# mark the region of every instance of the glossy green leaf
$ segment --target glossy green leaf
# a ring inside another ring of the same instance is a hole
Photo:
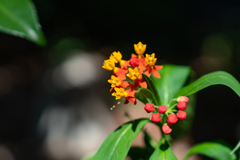
[[[139,100],[145,104],[148,103],[154,103],[154,104],[156,103],[152,92],[148,89],[144,88],[139,88],[137,92],[135,93],[135,97]]]
[[[182,159],[185,160],[187,160],[191,155],[196,154],[201,154],[214,159],[219,160],[234,160],[236,159],[236,155],[234,154],[230,154],[231,150],[231,149],[224,145],[219,143],[211,142],[206,142],[204,143],[203,143],[196,145],[190,149],[186,156]]]
[[[147,84],[147,88],[152,92],[155,100],[155,104],[154,102],[155,105],[160,105],[161,104],[160,97],[157,90],[156,85],[155,87],[156,83],[155,85],[152,80],[147,76],[144,74],[142,75],[144,80],[145,80]]]
[[[132,142],[142,129],[146,123],[150,121],[149,119],[140,119],[132,121],[131,121],[122,125],[108,136],[101,146],[92,160],[124,160],[126,157],[132,143]]]
[[[163,138],[159,141],[158,147],[155,148],[155,150],[151,156],[149,160],[177,160],[177,159],[169,145],[167,141]]]
[[[221,85],[225,85],[229,87],[239,96],[240,96],[240,85],[238,81],[230,74],[226,72],[222,71],[218,71],[216,72],[210,73],[203,76],[198,79],[192,83],[180,90],[175,96],[175,97],[182,96],[187,96],[195,93],[207,87],[212,85],[216,85],[220,84]]]
[[[171,99],[173,99],[175,94],[182,88],[184,84],[185,84],[190,72],[190,67],[186,66],[168,65],[164,65],[163,67],[159,72],[161,76],[161,78],[156,78],[152,75],[151,74],[151,78],[157,89],[158,95],[160,95],[160,97],[162,104],[160,105],[167,105]]]
[[[36,13],[36,10],[33,4],[28,0],[0,0],[0,31],[9,34],[23,38],[25,38],[40,45],[45,45],[46,41],[43,34],[41,30],[41,26],[38,21]]]

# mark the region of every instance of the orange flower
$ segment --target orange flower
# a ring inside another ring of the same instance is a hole
[[[120,78],[120,80],[125,80],[126,78],[126,74],[128,71],[129,70],[125,70],[121,68],[115,67],[113,70],[113,72],[115,76]]]
[[[160,74],[159,74],[158,70],[162,69],[163,66],[161,66],[155,65],[157,58],[155,58],[155,53],[151,53],[153,54],[151,55],[146,54],[146,58],[145,60],[147,64],[146,69],[147,70],[143,73],[145,74],[149,77],[151,73],[157,78],[161,78]]]
[[[135,69],[129,68],[129,73],[127,75],[129,78],[135,81],[132,87],[133,88],[139,87],[137,86],[139,85],[144,88],[147,88],[147,82],[146,84],[145,80],[142,79],[142,76],[141,71],[140,73],[137,67],[133,68]]]
[[[122,99],[120,98],[124,97],[126,98],[124,104],[128,104],[126,103],[130,102],[134,104],[136,104],[136,99],[134,95],[136,93],[136,89],[135,91],[130,90],[132,89],[125,90],[122,88],[114,88],[115,92],[111,94],[116,97],[116,101],[118,99]]]
[[[130,86],[130,84],[126,81],[121,81],[120,78],[113,75],[110,77],[112,78],[107,81],[110,83],[111,83],[111,87],[112,87],[110,90],[110,92],[114,92],[115,90],[114,89],[115,87],[120,88],[125,88]]]
[[[142,44],[140,41],[138,44],[134,44],[134,48],[136,53],[137,53],[139,58],[142,57],[144,52],[145,52],[146,48],[146,44]]]

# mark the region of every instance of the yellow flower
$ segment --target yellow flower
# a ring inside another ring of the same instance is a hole
[[[115,62],[114,63],[120,62],[122,58],[122,54],[118,51],[118,52],[115,51],[111,54],[110,59],[111,59]]]
[[[111,94],[113,95],[111,96],[115,96],[117,101],[118,98],[119,99],[121,99],[123,97],[127,97],[127,92],[122,88],[115,88],[117,87],[114,88],[115,92]]]
[[[149,67],[153,67],[155,64],[157,60],[157,58],[155,58],[155,53],[153,53],[150,55],[146,54],[146,56],[145,60]]]
[[[140,41],[138,44],[134,44],[134,48],[136,53],[137,53],[141,58],[146,49],[146,44],[142,44]]]
[[[105,60],[104,60],[102,68],[106,69],[107,70],[113,70],[115,68],[115,64],[113,60],[109,59]]]
[[[135,69],[129,68],[129,73],[127,75],[130,79],[134,80],[142,78],[140,76],[140,74],[137,67],[133,68]]]
[[[111,83],[111,87],[116,87],[120,86],[121,82],[119,78],[114,76],[113,74],[111,77],[112,78],[107,81],[110,83]]]

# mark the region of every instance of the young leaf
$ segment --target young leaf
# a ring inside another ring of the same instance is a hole
[[[43,34],[41,30],[41,27],[39,23],[36,15],[36,11],[33,4],[28,0],[0,0],[0,13],[1,11],[0,18],[0,31],[16,36],[23,38],[25,38],[38,44],[39,45],[45,45],[46,41]]]
[[[156,104],[156,100],[154,98],[153,94],[149,89],[143,88],[139,88],[137,92],[135,93],[135,97],[139,100],[145,104],[148,103],[152,103]]]
[[[169,145],[167,141],[163,138],[159,141],[158,147],[156,147],[155,151],[154,151],[149,160],[159,160],[157,159],[162,160],[177,160],[177,159]]]
[[[174,95],[182,88],[186,81],[189,75],[190,71],[190,67],[186,66],[168,65],[164,65],[163,67],[159,72],[161,76],[161,78],[160,79],[153,76],[151,76],[151,78],[157,89],[158,95],[160,95],[160,97],[162,104],[160,105],[167,105],[172,98],[174,98]]]
[[[185,87],[180,90],[175,96],[176,97],[183,96],[187,96],[197,92],[209,86],[214,85],[219,85],[217,84],[225,85],[229,87],[240,97],[240,85],[239,83],[233,76],[226,72],[222,71],[215,71],[217,72],[210,73],[205,75],[201,77],[197,80]]]
[[[147,84],[147,88],[152,92],[156,103],[154,104],[156,105],[160,105],[161,104],[160,99],[160,97],[158,93],[155,85],[151,79],[147,76],[144,74],[142,74],[143,78],[146,82]]]
[[[123,160],[125,159],[130,148],[131,144],[134,139],[139,133],[142,129],[146,123],[150,121],[149,119],[140,119],[132,121],[131,121],[122,125],[108,136],[101,146],[92,160]]]
[[[219,143],[211,142],[207,142],[203,143],[196,145],[190,149],[186,156],[182,159],[185,160],[187,160],[191,155],[196,154],[201,154],[214,159],[221,160],[234,160],[236,159],[236,155],[234,154],[230,154],[231,150],[231,149],[226,146],[223,145]]]

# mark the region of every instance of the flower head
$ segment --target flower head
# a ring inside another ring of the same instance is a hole
[[[111,94],[116,97],[116,101],[118,99],[121,99],[123,97],[127,97],[128,94],[127,93],[123,88],[114,88],[115,92]]]
[[[164,105],[158,107],[158,112],[162,114],[164,114],[167,110],[166,106]]]
[[[155,53],[153,53],[150,55],[146,54],[146,56],[145,60],[147,64],[149,67],[153,67],[155,64],[157,60],[157,58],[155,58]]]
[[[185,96],[180,96],[182,97],[178,97],[177,100],[179,103],[180,101],[188,103],[189,102],[189,98]]]
[[[134,48],[136,53],[137,53],[139,57],[142,57],[144,52],[145,52],[146,48],[146,44],[142,44],[140,41],[138,44],[134,44]]]
[[[141,73],[140,75],[139,71],[137,67],[133,68],[135,69],[129,68],[129,73],[127,75],[130,79],[134,80],[142,78],[141,77]]]
[[[177,114],[177,118],[180,120],[185,120],[187,115],[187,113],[185,111],[179,110]]]
[[[150,103],[146,103],[145,107],[143,108],[145,109],[147,113],[153,112],[155,110],[154,105],[155,104]]]
[[[148,76],[150,76],[151,72],[156,78],[161,78],[160,74],[159,74],[158,70],[162,69],[163,66],[161,66],[155,65],[157,58],[155,58],[155,53],[151,53],[153,54],[151,55],[146,54],[146,56],[145,60],[147,64],[146,69],[147,70],[143,73],[146,74]]]
[[[178,120],[176,115],[175,114],[172,114],[168,115],[167,123],[168,121],[169,124],[173,124],[177,122]]]
[[[157,123],[161,121],[161,117],[159,113],[153,113],[152,116],[151,121],[155,122],[156,123]]]
[[[162,130],[164,134],[170,134],[172,132],[172,128],[167,124],[165,124],[162,126]]]
[[[187,103],[183,101],[179,101],[177,105],[177,108],[181,110],[185,110],[187,108],[186,104]]]
[[[110,59],[113,59],[115,63],[120,62],[122,58],[122,54],[118,51],[119,52],[114,51],[114,53],[113,51],[110,57]]]
[[[113,59],[106,59],[108,60],[104,60],[102,68],[106,69],[107,70],[113,70],[115,68],[115,64]]]

